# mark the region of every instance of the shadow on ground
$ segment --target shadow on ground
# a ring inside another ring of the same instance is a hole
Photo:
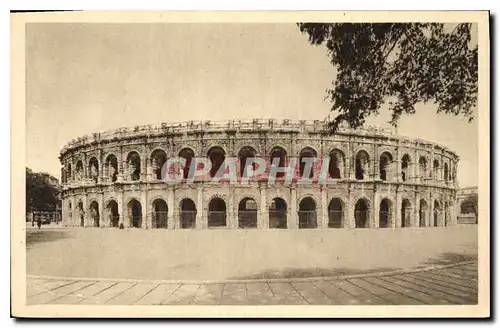
[[[73,234],[67,231],[61,230],[53,230],[42,229],[38,230],[26,230],[26,245],[27,249],[31,248],[35,245],[39,243],[56,241],[58,240],[72,237]]]
[[[396,268],[389,268],[385,267],[383,268],[367,269],[367,270],[343,268],[315,268],[311,269],[297,268],[289,268],[282,270],[271,270],[265,271],[252,275],[227,278],[230,280],[247,279],[276,279],[299,278],[325,277],[344,276],[362,274],[383,272],[396,270]]]
[[[421,265],[418,266],[420,267],[424,267],[432,265],[445,265],[457,263],[466,261],[470,261],[477,260],[478,258],[478,254],[473,254],[455,253],[449,252],[447,253],[443,253],[438,256],[439,257],[433,258],[432,258],[426,261]]]

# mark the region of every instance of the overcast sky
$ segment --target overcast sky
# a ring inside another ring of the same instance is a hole
[[[121,127],[153,123],[208,119],[214,120],[258,118],[324,119],[329,112],[329,104],[324,100],[326,88],[330,86],[334,73],[324,47],[312,47],[294,24],[57,24],[27,25],[27,101],[27,166],[36,171],[46,171],[60,178],[59,150],[73,138],[95,132]],[[458,179],[460,186],[477,185],[477,120],[470,124],[463,118],[436,113],[436,107],[432,104],[417,106],[417,114],[402,118],[397,133],[411,137],[420,137],[447,146],[460,156]],[[378,117],[370,119],[368,123],[388,126],[389,114],[385,108]]]

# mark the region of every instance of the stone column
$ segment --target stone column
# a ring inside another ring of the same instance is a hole
[[[420,196],[417,192],[414,198],[415,203],[414,208],[414,220],[411,226],[420,227]]]
[[[355,228],[355,219],[354,215],[355,213],[354,208],[355,210],[355,205],[353,202],[352,195],[352,191],[350,186],[348,186],[347,198],[346,203],[344,222],[344,228]]]
[[[392,228],[399,228],[401,227],[401,223],[402,217],[401,213],[402,199],[399,187],[396,187],[396,197],[394,207],[395,212],[393,216],[393,218],[395,218],[392,223]]]
[[[295,186],[291,186],[290,189],[290,207],[288,211],[289,222],[288,227],[290,229],[298,229],[298,223],[297,202],[297,191]]]
[[[125,203],[124,202],[123,192],[121,189],[117,194],[118,211],[119,217],[119,225],[123,224],[124,228],[129,226],[128,213],[127,207]]]
[[[78,222],[77,220],[80,218],[76,218],[76,207],[77,209],[76,199],[75,195],[72,195],[71,198],[72,209],[71,214],[71,218],[68,223],[70,227],[71,226],[79,226],[74,222]]]
[[[354,180],[355,178],[355,161],[352,149],[352,144],[350,140],[349,140],[347,144],[346,166],[346,170],[347,174],[344,176],[349,179]]]
[[[82,200],[83,205],[84,217],[84,227],[87,227],[92,226],[91,221],[90,212],[88,208],[87,197],[87,195],[86,192]]]
[[[104,195],[101,191],[98,196],[99,224],[100,227],[108,227],[109,225],[108,221],[107,223],[108,218],[106,214],[105,215],[104,200]]]
[[[260,229],[268,229],[269,227],[268,212],[267,206],[266,185],[261,183],[260,188],[260,205],[258,215],[259,215],[258,220],[258,226],[256,226]]]
[[[237,218],[235,214],[234,205],[234,189],[230,187],[228,188],[229,194],[228,204],[227,211],[227,220],[226,227],[229,229],[237,229],[238,227]]]
[[[374,188],[373,203],[373,212],[372,219],[370,223],[370,228],[379,228],[380,205],[380,192],[376,185]]]
[[[320,221],[318,225],[319,228],[323,228],[324,229],[328,228],[328,207],[327,192],[326,187],[322,186],[320,186],[321,190],[320,189],[321,197],[321,206]]]
[[[196,228],[199,229],[206,229],[208,226],[207,217],[204,213],[203,194],[203,188],[201,184],[200,183],[197,187],[197,197],[196,206],[197,210],[196,219]]]
[[[151,222],[152,219],[150,211],[150,205],[148,201],[147,188],[144,188],[141,192],[141,202],[142,206],[141,207],[142,223],[141,228],[144,229],[149,229],[152,227]]]
[[[174,190],[172,186],[168,186],[166,190],[167,204],[168,211],[167,222],[167,229],[176,229],[180,227],[178,213],[179,212],[174,209]]]

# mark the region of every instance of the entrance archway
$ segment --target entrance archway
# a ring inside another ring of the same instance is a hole
[[[438,227],[439,225],[440,218],[441,212],[441,206],[439,201],[435,199],[434,204],[433,222],[434,227]]]
[[[355,227],[358,228],[368,228],[369,222],[369,217],[370,211],[368,203],[369,202],[365,199],[360,199],[356,202],[355,209]]]
[[[407,198],[402,200],[401,211],[401,227],[410,227],[411,225],[411,221],[412,217],[411,212],[412,214],[412,207],[410,202]]]
[[[138,228],[142,227],[142,208],[141,203],[137,200],[136,199],[132,199],[128,204],[128,213],[131,227]]]
[[[107,205],[106,207],[107,209],[109,221],[111,227],[119,227],[119,218],[118,205],[116,201],[114,200],[110,200]]]
[[[196,206],[194,202],[194,201],[189,198],[185,198],[181,200],[180,207],[180,225],[181,229],[192,229],[196,228],[196,217],[197,213]]]
[[[257,204],[253,198],[245,198],[240,201],[238,209],[238,228],[242,229],[249,228],[257,228]]]
[[[270,153],[270,158],[271,164],[276,163],[278,168],[282,168],[286,167],[287,155],[286,151],[281,147],[277,146],[272,149]],[[285,172],[277,172],[276,174],[276,178],[282,178],[285,176]]]
[[[389,199],[385,198],[381,201],[380,205],[379,214],[379,228],[387,228],[391,226],[392,220],[392,203]]]
[[[428,206],[425,200],[421,199],[420,201],[419,212],[419,226],[421,227],[425,227],[426,225],[426,218],[428,210]]]
[[[162,199],[155,199],[152,204],[153,208],[153,228],[167,228],[168,224],[168,207],[166,202]]]
[[[226,222],[226,205],[223,199],[216,197],[211,200],[209,204],[208,217],[208,227],[225,227],[227,223]]]
[[[269,209],[269,228],[274,229],[287,229],[287,205],[285,201],[281,198],[274,198],[271,202]]]
[[[99,227],[100,223],[99,210],[99,206],[97,202],[95,201],[93,201],[90,205],[89,207],[93,225],[95,227]]]
[[[328,227],[331,228],[342,228],[343,224],[343,208],[342,201],[338,198],[334,198],[329,202],[328,209]]]
[[[83,203],[80,201],[77,206],[78,214],[79,212],[80,222],[80,226],[83,227],[85,226],[85,215]]]
[[[317,220],[316,207],[316,203],[312,197],[306,197],[300,201],[298,214],[299,218],[299,229],[313,229],[317,228]]]

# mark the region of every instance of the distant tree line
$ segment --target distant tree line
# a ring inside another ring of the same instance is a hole
[[[26,214],[35,211],[54,211],[59,208],[61,208],[60,187],[58,179],[47,173],[40,172],[40,173],[34,171],[27,167],[26,168]]]

